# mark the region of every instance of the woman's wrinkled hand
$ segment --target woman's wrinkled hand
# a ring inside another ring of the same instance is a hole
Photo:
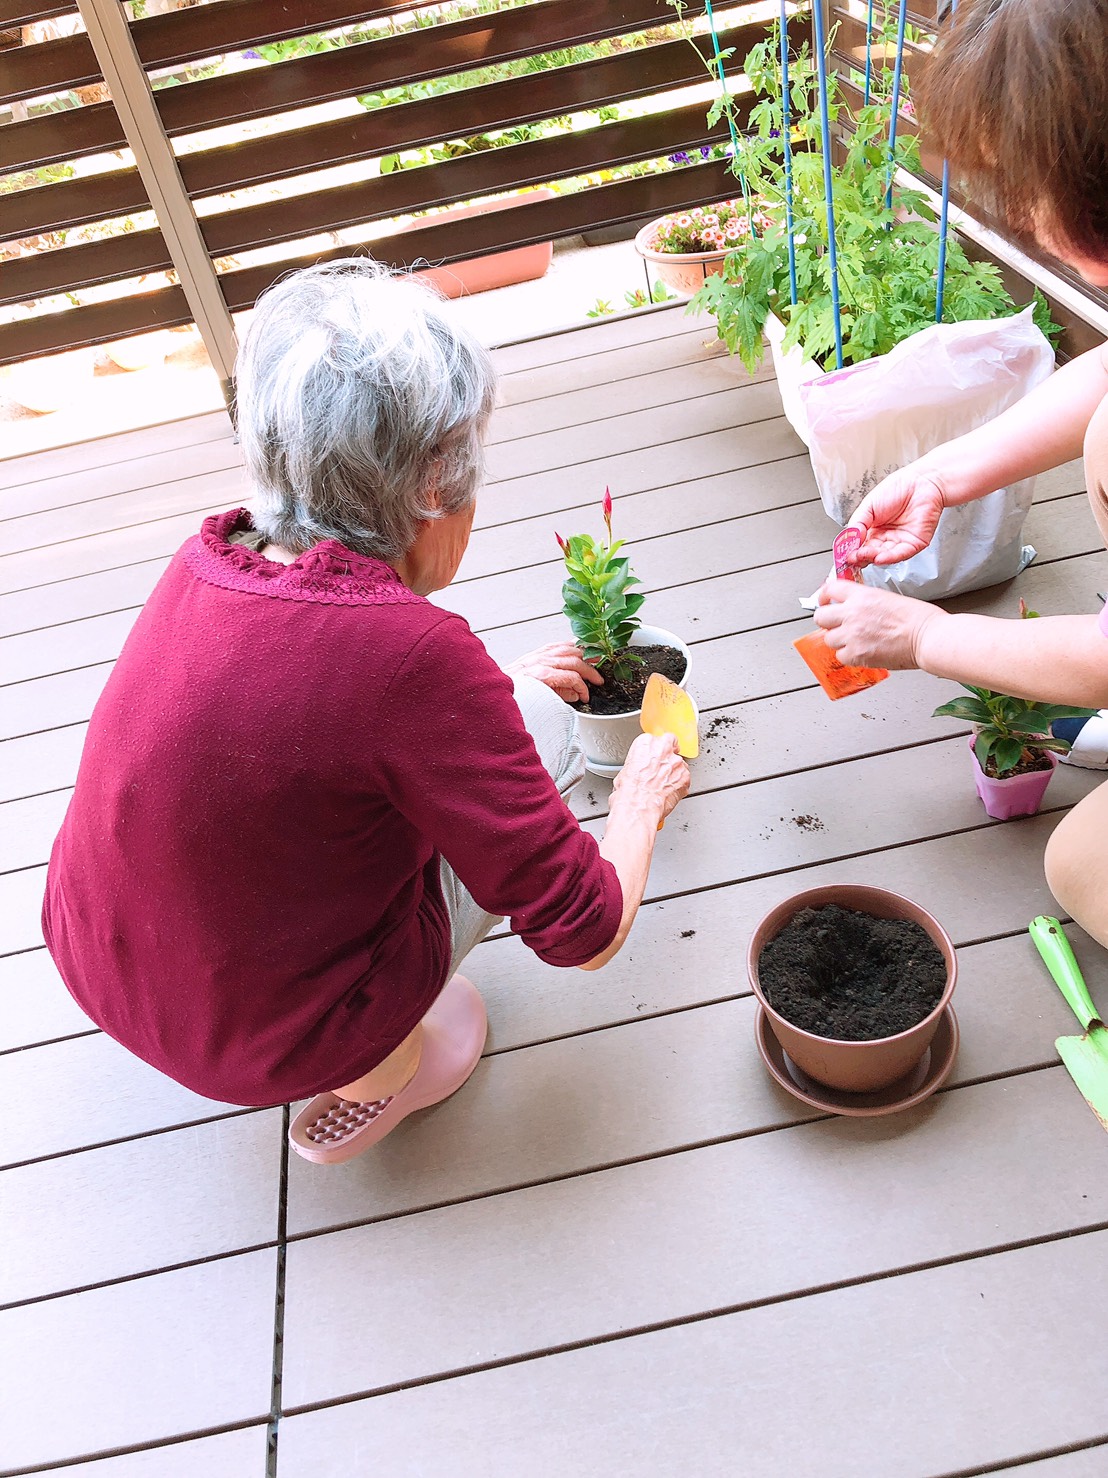
[[[520,658],[504,667],[506,674],[513,678],[531,676],[550,688],[567,703],[587,700],[589,696],[589,685],[600,685],[604,680],[594,666],[584,660],[579,648],[569,641],[549,644]]]
[[[946,505],[941,484],[935,476],[909,466],[887,477],[865,497],[850,519],[850,525],[862,529],[865,536],[856,556],[857,565],[891,565],[913,557],[927,547],[933,537],[941,515]]]
[[[846,666],[875,666],[893,669],[909,669],[921,666],[920,645],[924,631],[932,621],[946,619],[946,613],[925,602],[848,580],[830,579],[819,591],[815,622],[823,629],[827,643]]]
[[[671,734],[655,735],[641,734],[632,742],[624,765],[613,783],[613,803],[618,795],[626,802],[642,805],[653,810],[656,806],[658,822],[664,820],[688,793],[691,778],[688,766],[678,752],[677,741]]]

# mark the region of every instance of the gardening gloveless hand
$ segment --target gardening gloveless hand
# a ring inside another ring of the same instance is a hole
[[[512,678],[530,676],[545,684],[567,703],[588,700],[589,684],[598,685],[604,681],[594,666],[585,661],[578,647],[569,641],[549,644],[506,665],[503,670]]]
[[[893,669],[910,669],[920,667],[920,642],[924,629],[935,621],[951,619],[941,609],[928,603],[849,580],[832,578],[820,589],[814,618],[829,645],[843,663],[849,666],[877,666]]]
[[[926,471],[917,463],[901,469],[887,477],[868,494],[851,516],[850,525],[864,530],[865,537],[856,555],[856,564],[892,565],[919,554],[931,541],[946,503],[942,486],[937,476]]]

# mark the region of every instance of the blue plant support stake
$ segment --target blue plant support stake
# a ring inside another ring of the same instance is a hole
[[[788,36],[785,0],[780,0],[780,45],[783,111],[782,125],[785,171],[786,219],[789,264],[790,300],[794,307],[798,300],[793,212],[790,88],[788,57]]]
[[[938,266],[937,271],[935,321],[940,324],[943,319],[949,207],[949,162],[944,159],[942,176]],[[956,12],[957,0],[951,0],[951,16]]]
[[[711,0],[705,0],[706,15],[712,40],[714,57],[718,81],[725,101],[725,110],[732,147],[734,167],[738,174],[747,215],[748,227],[752,238],[758,237],[753,218],[752,202],[748,183],[740,161],[742,145],[733,119],[729,93]]]
[[[872,73],[872,40],[874,5],[874,0],[868,0],[866,26],[866,48],[863,104],[868,105],[870,101]]]
[[[898,118],[902,81],[902,70],[906,23],[907,5],[906,0],[900,0],[898,16],[897,38],[890,115],[889,142],[889,154],[885,203],[887,209],[891,208]]]
[[[828,237],[830,279],[837,369],[843,367],[842,335],[831,160],[831,142],[828,100],[826,37],[821,0],[815,0],[812,7],[820,110],[821,137]]]

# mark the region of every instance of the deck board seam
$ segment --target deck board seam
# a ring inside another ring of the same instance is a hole
[[[985,1478],[989,1475],[1016,1472],[1029,1465],[1072,1454],[1095,1450],[1102,1446],[1108,1446],[1108,1430],[1101,1435],[1081,1442],[1048,1448],[1014,1459],[1006,1459],[995,1464],[945,1471],[941,1474],[933,1474],[930,1478]]]
[[[836,1118],[835,1113],[798,1108],[798,1117],[790,1121],[759,1126],[728,1134],[711,1136],[634,1155],[619,1157],[552,1174],[495,1186],[373,1216],[363,1217],[289,1234],[287,1228],[287,1133],[289,1105],[283,1107],[284,1160],[281,1221],[275,1238],[41,1294],[0,1303],[0,1313],[125,1284],[275,1248],[279,1250],[278,1301],[275,1307],[274,1388],[278,1389],[281,1381],[277,1374],[278,1346],[283,1339],[285,1261],[281,1254],[291,1244],[298,1244],[365,1227],[388,1225],[415,1217],[506,1197],[547,1186],[560,1185],[731,1144],[804,1129]],[[935,1094],[935,1098],[996,1082],[1065,1070],[1059,1059],[1024,1065],[942,1086]],[[132,1136],[134,1140],[149,1138],[153,1134]],[[953,1255],[951,1261],[963,1260]]]
[[[1004,1242],[966,1253],[921,1261],[899,1268],[811,1286],[807,1288],[728,1305],[695,1314],[658,1321],[483,1362],[456,1367],[451,1370],[364,1389],[329,1400],[299,1404],[285,1409],[284,1416],[299,1415],[401,1392],[586,1349],[707,1322],[763,1308],[774,1307],[937,1269],[1006,1255],[1032,1247],[1047,1246],[1108,1231],[1108,1221],[1043,1236]]]

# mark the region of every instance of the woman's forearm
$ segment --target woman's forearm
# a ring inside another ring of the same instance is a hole
[[[917,664],[928,672],[960,682],[1039,702],[1097,708],[1108,707],[1108,640],[1100,629],[1096,616],[1058,616],[1030,620],[1000,619],[968,614],[949,615],[937,608],[921,629],[917,645]]]
[[[1085,433],[1094,411],[1108,393],[1108,359],[1100,346],[1074,359],[1007,411],[982,426],[925,454],[914,466],[937,479],[948,507],[967,503],[998,488],[1045,471],[1081,455]]]
[[[621,790],[613,795],[604,835],[599,844],[600,854],[615,867],[623,895],[623,910],[617,935],[605,951],[580,967],[585,970],[598,970],[616,955],[628,936],[645,892],[654,845],[662,812],[660,804],[648,797]]]

